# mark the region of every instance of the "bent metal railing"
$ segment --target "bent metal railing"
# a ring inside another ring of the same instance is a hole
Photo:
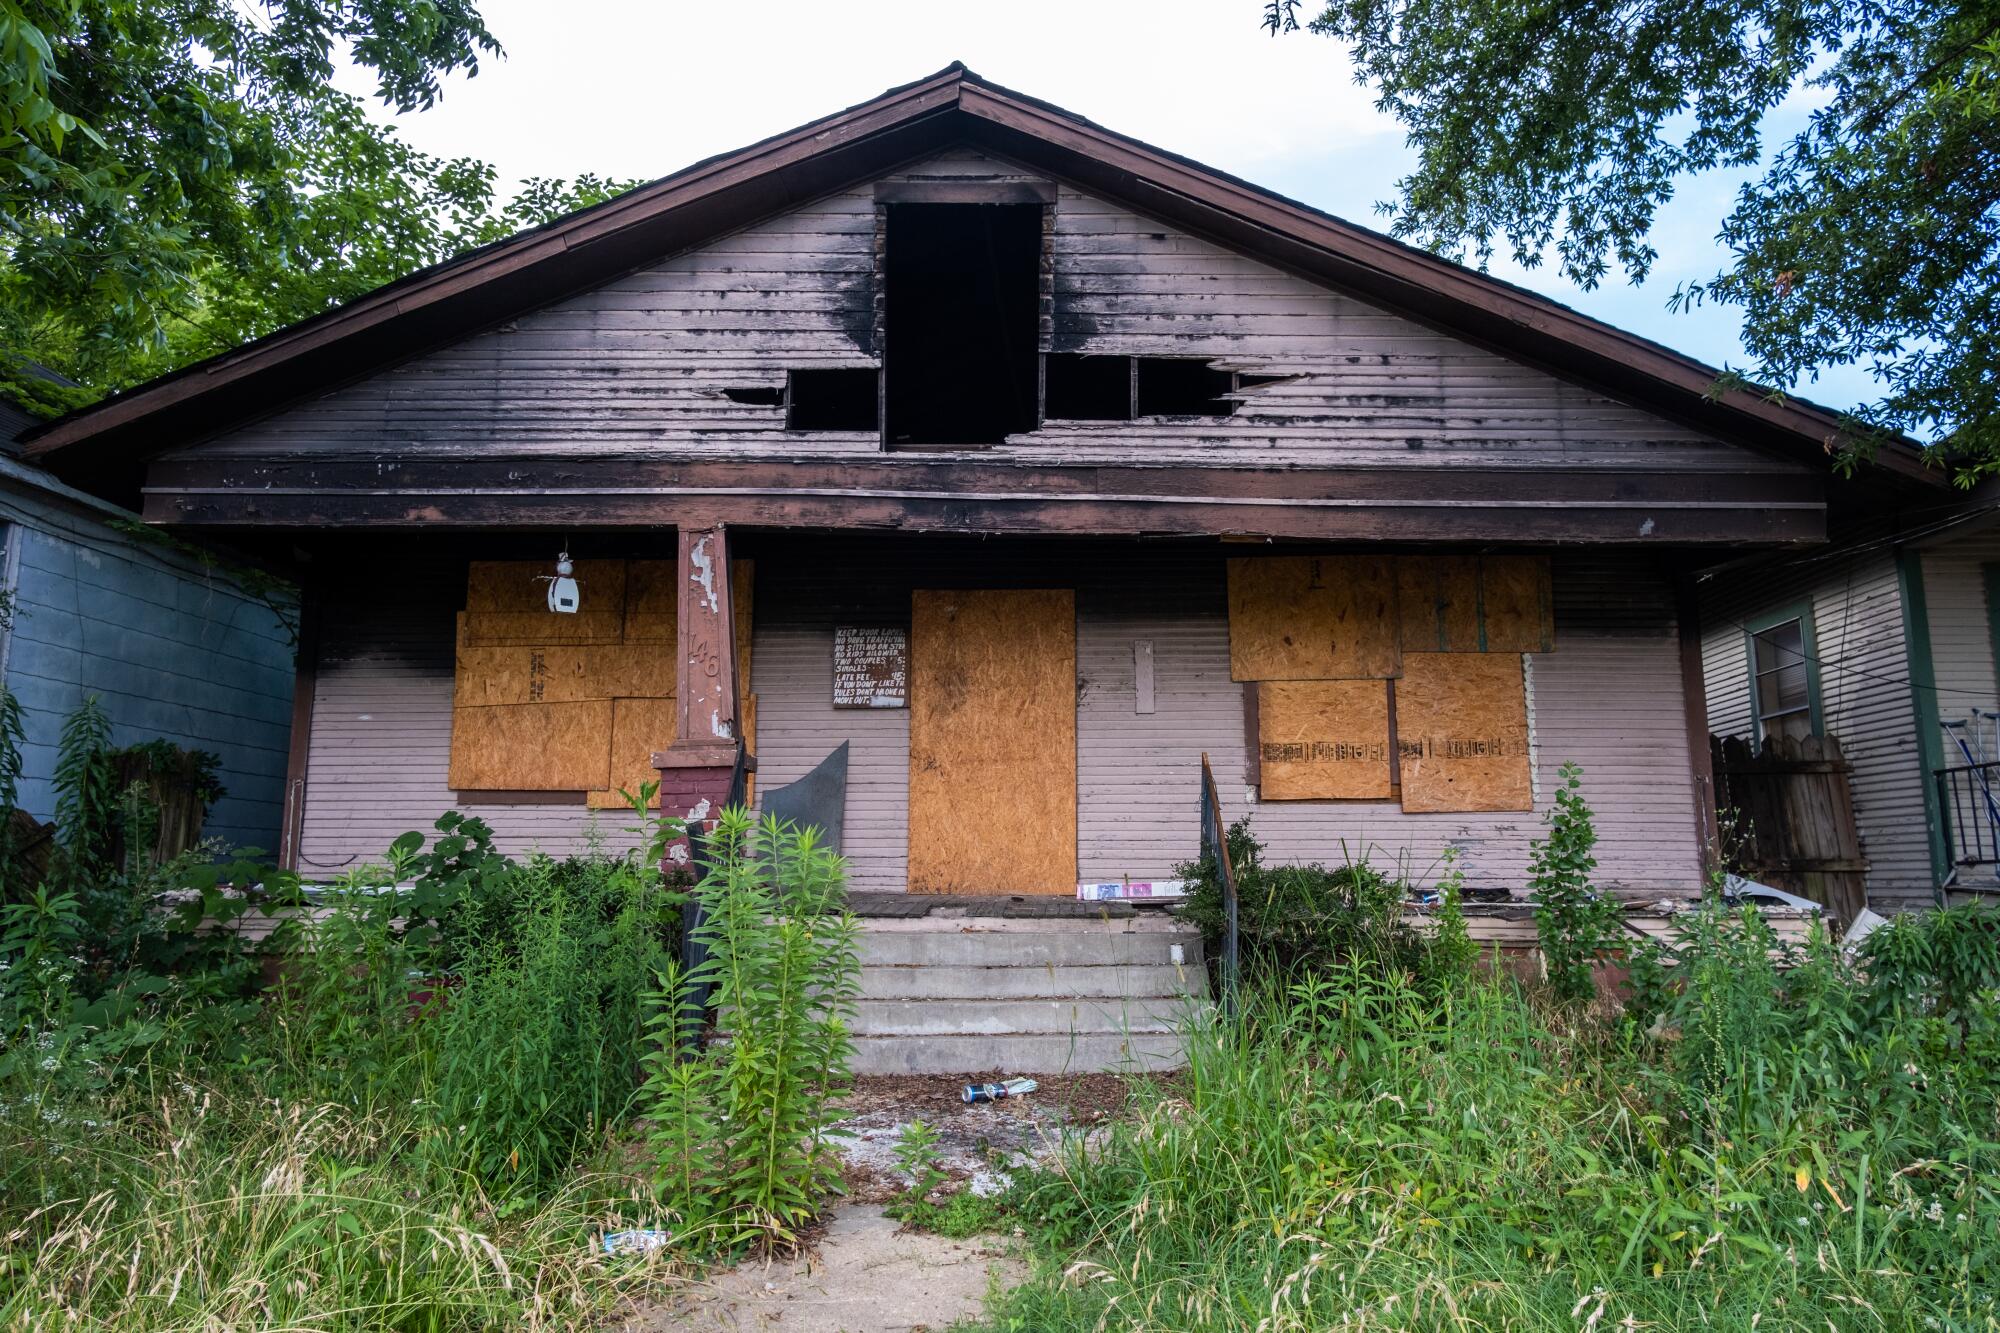
[[[1933,774],[1950,866],[1959,867],[2000,866],[2000,760],[1937,769]]]
[[[1222,894],[1225,920],[1220,975],[1221,1007],[1224,1018],[1235,1018],[1239,975],[1239,942],[1237,885],[1227,846],[1226,828],[1208,754],[1202,754],[1202,778],[1200,802],[1201,824],[1201,854],[1204,859],[1213,857]]]

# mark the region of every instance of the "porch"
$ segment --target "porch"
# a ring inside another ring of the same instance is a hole
[[[1227,821],[1248,815],[1274,860],[1339,863],[1364,856],[1423,881],[1452,847],[1472,886],[1517,893],[1561,764],[1577,762],[1599,822],[1601,882],[1631,898],[1686,897],[1701,880],[1695,762],[1691,749],[1671,560],[1603,550],[1552,558],[1550,650],[1519,655],[1528,734],[1516,808],[1428,812],[1405,808],[1384,755],[1385,780],[1366,797],[1283,799],[1263,781],[1256,686],[1232,671],[1228,565],[1233,557],[1341,549],[1256,546],[1201,540],[994,539],[731,531],[729,560],[749,572],[730,599],[732,670],[740,721],[756,762],[752,799],[798,780],[846,745],[841,845],[856,892],[901,894],[913,886],[911,855],[932,828],[988,827],[1002,851],[1057,853],[1038,890],[1073,898],[1077,881],[1164,880],[1197,854],[1194,803],[1202,754],[1211,756]],[[510,561],[542,571],[565,536],[325,538],[307,587],[309,651],[290,793],[289,844],[302,871],[326,875],[379,856],[395,837],[457,807],[488,821],[502,850],[566,854],[623,842],[630,819],[612,787],[636,788],[685,735],[676,646],[653,633],[625,657],[636,680],[616,688],[669,696],[630,711],[662,726],[634,736],[583,732],[602,771],[607,742],[615,751],[609,776],[556,774],[560,732],[531,756],[542,771],[463,772],[465,698],[458,630],[474,562]],[[1005,693],[992,713],[1004,726],[1020,719],[1019,688],[1034,688],[1046,727],[1006,726],[942,813],[924,808],[909,706],[857,707],[836,697],[837,652],[842,629],[911,630],[912,596],[925,589],[1064,591],[1069,658]],[[579,560],[673,561],[676,540],[596,533],[566,539]],[[728,775],[718,756],[695,798],[720,803]],[[1016,885],[972,874],[942,888],[971,895]],[[625,708],[561,705],[585,724]],[[712,725],[721,693],[704,709],[689,691],[687,715]],[[550,680],[540,700],[557,705],[566,683]],[[551,648],[544,669],[571,660]]]

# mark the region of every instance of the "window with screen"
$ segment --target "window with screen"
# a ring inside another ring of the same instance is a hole
[[[1801,612],[1753,629],[1750,636],[1753,678],[1752,697],[1758,739],[1774,737],[1802,738],[1817,732],[1819,711],[1810,619]]]

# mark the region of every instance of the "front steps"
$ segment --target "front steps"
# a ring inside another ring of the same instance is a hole
[[[1199,933],[1166,917],[1152,913],[1086,918],[967,916],[942,908],[928,916],[863,918],[860,923],[860,996],[852,1023],[856,1074],[1043,1074],[1168,1069],[1185,1063],[1185,1025],[1206,1004],[1207,988]],[[1182,963],[1173,962],[1173,947],[1181,949]]]

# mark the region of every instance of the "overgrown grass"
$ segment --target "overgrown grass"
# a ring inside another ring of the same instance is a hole
[[[1009,1296],[994,1327],[1019,1330],[1425,1328],[1993,1328],[2000,1277],[2000,1162],[1991,1076],[1965,1067],[1978,1019],[1953,1049],[1904,1043],[1905,1029],[1853,1021],[1875,990],[1850,975],[1816,976],[1840,963],[1825,948],[1781,979],[1775,968],[1726,995],[1713,975],[1674,990],[1666,1037],[1535,999],[1507,976],[1478,975],[1442,986],[1357,958],[1251,995],[1241,1025],[1196,1033],[1186,1074],[1143,1092],[1144,1111],[1026,1187],[1019,1204],[1043,1259],[1038,1279]],[[1742,1025],[1733,1064],[1675,1032]],[[1983,1100],[1959,1098],[1967,1076],[1980,1084]],[[1761,1008],[1747,1019],[1743,1007],[1761,985]]]
[[[409,1116],[262,1096],[248,1080],[234,1078],[203,1086],[172,1078],[131,1080],[114,1094],[74,1100],[29,1095],[0,1109],[0,1196],[8,1201],[0,1275],[0,1328],[122,1330],[308,1328],[319,1330],[571,1329],[592,1324],[626,1293],[664,1277],[665,1257],[606,1259],[597,1250],[599,1229],[651,1221],[642,1181],[586,1169],[526,1209],[486,1195],[471,1176],[442,1172],[417,1150],[420,1128]]]

